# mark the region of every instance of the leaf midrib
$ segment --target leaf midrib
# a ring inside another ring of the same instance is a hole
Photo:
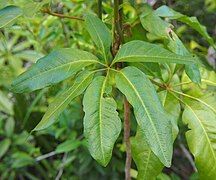
[[[60,105],[55,108],[52,112],[46,119],[48,119],[62,106],[71,96],[83,83],[85,80],[86,82],[87,77],[88,79],[89,77],[92,73],[95,73],[93,72],[91,73],[83,80],[77,85],[79,86],[75,86],[77,87],[66,97],[68,98],[65,98],[65,99]],[[72,85],[71,89],[73,87]],[[43,121],[43,120],[44,119],[40,120]]]
[[[167,56],[168,57],[155,56],[139,55],[132,55],[130,56],[126,56],[118,58],[117,59],[113,61],[113,64],[117,62],[120,62],[125,59],[140,58],[154,58],[167,59],[174,60],[178,60],[178,63],[187,64],[195,63],[197,63],[192,60],[188,60],[192,58],[191,56],[191,58],[187,57],[187,60],[188,62],[186,63],[185,60],[181,60],[183,59],[187,56],[182,56],[182,58],[171,58]],[[177,63],[175,62],[171,62],[171,61],[168,63]],[[156,61],[148,61],[151,62],[158,62]]]
[[[140,101],[145,110],[148,117],[152,126],[153,126],[154,132],[157,132],[157,130],[156,130],[151,118],[149,114],[143,101],[142,100],[142,99],[136,89],[126,76],[124,75],[125,74],[119,71],[124,77],[128,82],[130,86],[134,89],[135,92],[138,97],[138,98]],[[160,140],[157,133],[155,133],[156,135],[156,137],[159,143],[158,142],[159,145],[164,158],[165,159],[168,164],[169,164],[167,160],[166,160],[166,156],[164,154],[163,149],[160,143]]]
[[[102,134],[102,128],[103,130],[102,125],[102,101],[104,92],[107,79],[108,75],[108,71],[107,74],[103,82],[100,95],[99,108],[99,122],[100,138],[100,145],[102,146],[100,146],[103,158],[104,164],[105,162],[104,151],[103,147]]]
[[[96,60],[77,60],[79,61],[75,61],[68,63],[64,64],[60,66],[58,66],[54,68],[50,69],[46,71],[44,71],[39,74],[37,74],[37,75],[30,78],[24,79],[20,82],[19,83],[18,85],[13,85],[16,87],[22,86],[22,83],[26,81],[28,81],[34,79],[35,79],[40,76],[44,74],[48,73],[57,69],[60,69],[64,67],[64,66],[68,66],[68,65],[72,66],[70,65],[78,63],[83,62],[81,63],[86,62],[93,62],[98,63],[98,61]]]

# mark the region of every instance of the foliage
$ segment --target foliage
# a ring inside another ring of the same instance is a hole
[[[0,53],[0,171],[0,179],[58,179],[62,178],[85,179],[87,175],[89,179],[122,179],[124,175],[124,155],[130,151],[129,147],[122,134],[125,129],[125,115],[124,96],[131,105],[130,110],[131,132],[130,136],[131,150],[133,161],[131,165],[131,177],[139,179],[167,179],[188,178],[192,175],[202,179],[215,179],[216,165],[215,133],[216,123],[215,94],[216,78],[214,70],[206,58],[207,46],[216,47],[214,40],[196,17],[187,16],[165,5],[156,8],[138,1],[126,1],[118,7],[115,2],[106,1],[102,3],[103,15],[101,20],[95,13],[100,2],[86,1],[52,1],[47,0],[37,1],[17,0],[19,1],[1,1],[0,6],[0,26],[1,30]],[[175,171],[175,166],[186,163],[182,160],[176,164],[177,154],[175,152],[180,150],[191,170],[187,175]],[[187,37],[185,43],[181,41],[185,36],[182,30],[186,25],[195,31],[192,36]],[[210,13],[214,7],[214,3],[206,0],[206,7]],[[200,42],[193,41],[193,36],[201,38]],[[192,47],[191,42],[197,45]]]

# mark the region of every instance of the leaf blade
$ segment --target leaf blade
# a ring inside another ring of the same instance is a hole
[[[216,115],[214,111],[203,104],[195,101],[190,101],[186,103],[186,105],[185,110],[184,110],[182,118],[184,123],[187,124],[190,129],[190,130],[186,132],[186,137],[189,148],[195,158],[195,163],[198,170],[199,176],[202,179],[214,179],[216,175],[216,146],[215,142],[216,138],[215,134],[216,120]],[[210,103],[215,100],[215,95],[214,95],[207,98],[208,103]],[[213,102],[213,103],[215,107],[215,102]]]
[[[214,43],[213,39],[210,37],[205,26],[201,25],[196,17],[189,17],[180,13],[176,11],[175,11],[167,6],[166,7],[165,5],[160,7],[155,11],[158,16],[163,17],[167,17],[171,19],[175,19],[180,21],[188,25],[195,30],[206,39],[206,40],[210,45],[215,46]]]
[[[116,74],[116,84],[118,89],[125,95],[127,99],[133,107],[135,116],[139,126],[141,127],[142,131],[144,131],[146,139],[153,152],[155,153],[160,160],[165,166],[171,166],[172,150],[172,133],[170,117],[165,112],[158,97],[154,88],[152,84],[142,72],[136,68],[132,67],[127,67]]]
[[[74,98],[78,96],[84,92],[87,87],[91,82],[94,74],[93,72],[83,71],[85,72],[80,73],[80,74],[76,79],[73,85],[68,89],[67,89],[58,95],[56,99],[50,104],[45,114],[42,119],[39,123],[34,129],[33,131],[36,131],[44,129],[52,125],[56,120],[56,119],[60,114]]]
[[[9,24],[16,19],[22,15],[22,11],[19,7],[11,5],[9,6],[7,6],[0,10],[0,28],[1,28],[8,25]]]
[[[144,133],[141,130],[138,126],[136,136],[131,138],[131,148],[133,160],[134,160],[138,170],[138,174],[137,178],[138,180],[147,179],[155,179],[157,176],[162,170],[164,166],[163,165],[158,158],[152,151],[148,145],[148,144],[146,141]]]
[[[85,17],[85,24],[86,28],[90,35],[92,39],[96,45],[101,51],[102,49],[102,53],[106,61],[107,58],[107,55],[110,49],[111,44],[112,42],[112,38],[109,30],[107,27],[99,18],[92,14],[87,14]]]
[[[195,57],[189,55],[185,56],[177,55],[157,45],[142,41],[136,40],[127,43],[122,46],[118,53],[113,61],[112,65],[117,62],[153,62],[168,63],[172,63],[187,64],[198,63]]]
[[[40,59],[28,70],[19,76],[13,81],[11,90],[17,93],[30,92],[59,82],[73,75],[84,67],[93,64],[99,63],[98,59],[93,55],[90,53],[76,49],[68,48],[64,48],[66,49],[60,49],[52,52],[48,55]]]
[[[87,89],[83,99],[84,113],[85,111],[84,122],[84,133],[87,140],[88,148],[92,157],[102,165],[106,166],[111,158],[112,152],[113,147],[115,142],[118,137],[121,130],[121,121],[116,110],[117,106],[113,98],[109,97],[104,97],[107,76],[106,78],[102,76],[97,76],[93,81]]]

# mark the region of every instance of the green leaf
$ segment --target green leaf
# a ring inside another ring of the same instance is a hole
[[[3,157],[3,156],[7,151],[9,148],[11,143],[10,139],[5,139],[1,141],[0,144],[0,158]]]
[[[173,142],[172,137],[172,129],[170,116],[165,111],[153,86],[144,73],[143,73],[138,69],[134,67],[129,66],[120,71],[116,75],[116,83],[117,87],[126,97],[129,102],[133,107],[135,116],[138,124],[145,135],[147,141],[151,149],[164,165],[168,167],[171,165],[172,153],[172,146]]]
[[[214,46],[214,42],[213,40],[208,34],[205,26],[201,25],[196,17],[189,17],[178,12],[177,12],[170,8],[164,5],[164,6],[159,7],[155,12],[158,16],[167,18],[171,19],[175,19],[187,24],[188,25],[195,30],[205,38],[209,44]]]
[[[110,160],[112,155],[112,151],[114,144],[120,133],[121,129],[121,121],[116,110],[117,106],[116,102],[113,98],[108,96],[107,87],[108,89],[107,82],[108,75],[107,77],[100,76],[96,77],[87,89],[84,96],[83,103],[85,115],[84,120],[84,133],[87,140],[88,148],[93,158],[98,161],[101,165],[106,166]]]
[[[0,10],[0,28],[1,28],[8,25],[14,21],[15,20],[22,15],[22,11],[19,7],[11,5],[11,6],[4,7],[4,8]]]
[[[213,94],[202,100],[209,105],[209,107],[204,104],[200,102],[194,101],[190,101],[186,104],[182,119],[183,119],[183,122],[187,124],[189,129],[186,133],[186,137],[189,148],[195,158],[195,163],[198,170],[200,179],[215,179],[216,175],[216,136],[215,132],[216,122],[216,113],[210,107],[216,107],[215,95]]]
[[[141,70],[142,71],[147,75],[155,77],[155,76],[157,77],[161,77],[161,72],[160,65],[157,63],[148,62],[142,63],[137,63],[137,62],[135,63],[131,62],[133,63],[129,63],[128,62],[129,66],[134,66]]]
[[[17,78],[16,78],[12,84],[12,91],[17,93],[30,92],[59,82],[73,75],[86,66],[97,63],[100,63],[96,57],[90,53],[81,50],[70,48],[66,48],[64,49],[60,49],[52,52],[48,55],[40,59],[28,70],[22,74]]]
[[[5,133],[7,137],[11,137],[13,135],[15,124],[15,122],[13,118],[8,118],[5,124]]]
[[[107,56],[110,50],[111,42],[112,44],[112,39],[110,31],[104,23],[96,16],[92,14],[87,14],[85,17],[85,24],[86,28],[90,35],[92,39],[96,45],[101,51],[106,61],[107,61]]]
[[[157,15],[156,11],[152,11],[151,13],[142,15],[140,19],[143,27],[152,35],[156,37],[156,39],[163,39],[169,50],[179,55],[186,56],[190,55],[190,54],[181,41],[175,33],[171,30],[172,25],[163,20]],[[190,65],[186,65],[185,71],[192,81],[196,83],[200,83],[201,82],[201,78],[198,66],[196,64],[192,64]]]
[[[158,158],[151,150],[146,141],[146,139],[144,133],[140,130],[139,126],[137,130],[136,136],[131,138],[131,145],[132,157],[135,162],[136,165],[138,170],[138,174],[137,179],[139,180],[148,179],[146,180],[151,180],[156,179],[157,175],[161,172],[164,166],[163,165]]]
[[[17,152],[15,153],[11,156],[12,160],[12,166],[10,167],[15,168],[20,168],[26,166],[33,165],[35,161],[31,156],[24,152]]]
[[[172,30],[170,31],[171,37],[169,35],[169,41],[168,45],[167,45],[170,50],[175,53],[179,55],[190,55],[189,51],[187,50],[182,42],[175,33]],[[185,71],[186,73],[193,82],[197,83],[201,83],[201,77],[198,65],[196,64],[193,64],[189,65],[185,65]]]
[[[41,121],[39,123],[34,129],[34,131],[41,130],[46,128],[53,124],[57,119],[58,117],[64,110],[71,101],[76,97],[83,93],[87,87],[91,82],[94,75],[94,72],[84,71],[85,72],[81,72],[79,76],[76,79],[74,83],[70,88],[65,90],[56,97],[53,102],[49,105],[48,109],[45,114]]]
[[[142,41],[134,40],[123,45],[117,54],[112,64],[116,63],[117,62],[150,62],[169,63],[188,64],[198,63],[196,57],[191,55],[184,56],[178,55],[175,54],[157,45]]]
[[[12,103],[3,92],[0,91],[0,111],[2,111],[11,115],[13,115],[13,104]]]
[[[55,151],[58,153],[63,153],[71,151],[77,148],[81,145],[81,141],[76,140],[72,139],[73,140],[68,140],[58,145]]]
[[[180,103],[179,103],[178,99],[177,99],[170,93],[166,90],[159,92],[158,94],[163,106],[164,106],[165,109],[168,114],[169,114],[173,117],[171,121],[172,127],[173,139],[174,141],[177,136],[179,131],[178,126],[178,119],[180,115],[181,109]]]

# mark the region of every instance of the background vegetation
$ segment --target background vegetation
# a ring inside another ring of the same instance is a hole
[[[49,104],[58,93],[72,84],[72,78],[65,81],[54,86],[30,93],[22,94],[15,94],[10,91],[10,86],[13,79],[23,72],[38,59],[55,49],[62,47],[74,47],[92,52],[97,53],[96,49],[85,28],[83,28],[83,22],[54,16],[47,13],[47,7],[57,14],[67,14],[71,16],[81,17],[87,12],[97,12],[97,2],[90,0],[53,0],[49,8],[46,1],[20,0],[0,0],[0,9],[12,4],[21,6],[24,12],[24,16],[18,18],[15,24],[0,29],[0,179],[69,179],[106,179],[124,179],[125,153],[125,145],[123,144],[122,133],[116,142],[111,161],[108,166],[104,168],[95,162],[90,155],[86,147],[86,142],[83,136],[83,119],[84,113],[82,109],[82,97],[76,98],[59,117],[57,122],[46,130],[30,133],[42,118]],[[210,91],[215,91],[216,78],[214,70],[216,66],[214,49],[192,29],[181,23],[174,22],[176,32],[181,39],[190,51],[199,54],[203,59],[208,69],[201,68],[202,84],[186,83],[190,80],[184,72],[178,79],[173,79],[185,93],[199,97],[203,96]],[[148,1],[155,9],[161,5],[167,5],[173,9],[189,16],[196,16],[202,24],[206,26],[210,36],[216,40],[216,4],[215,0],[198,0],[194,1],[186,0],[181,0],[155,1]],[[163,173],[158,176],[158,179],[198,179],[198,177],[192,156],[189,152],[185,138],[185,133],[187,126],[182,123],[180,114],[178,124],[182,127],[175,144],[174,148],[173,165],[169,168],[164,168]],[[139,11],[136,10],[146,1],[138,0],[137,1],[129,0],[123,4],[124,21],[128,23],[125,26],[125,37],[127,41],[134,39],[146,39],[146,32],[137,21]],[[103,0],[104,18],[107,25],[111,28],[113,8],[110,1]],[[118,109],[121,119],[123,116],[123,103],[117,99]],[[136,165],[133,162],[131,173],[134,179],[137,174]],[[135,135],[136,129],[136,124],[132,122],[132,126],[131,135]],[[164,69],[163,73],[164,79],[166,79],[167,69]],[[177,114],[182,112],[177,110]]]

